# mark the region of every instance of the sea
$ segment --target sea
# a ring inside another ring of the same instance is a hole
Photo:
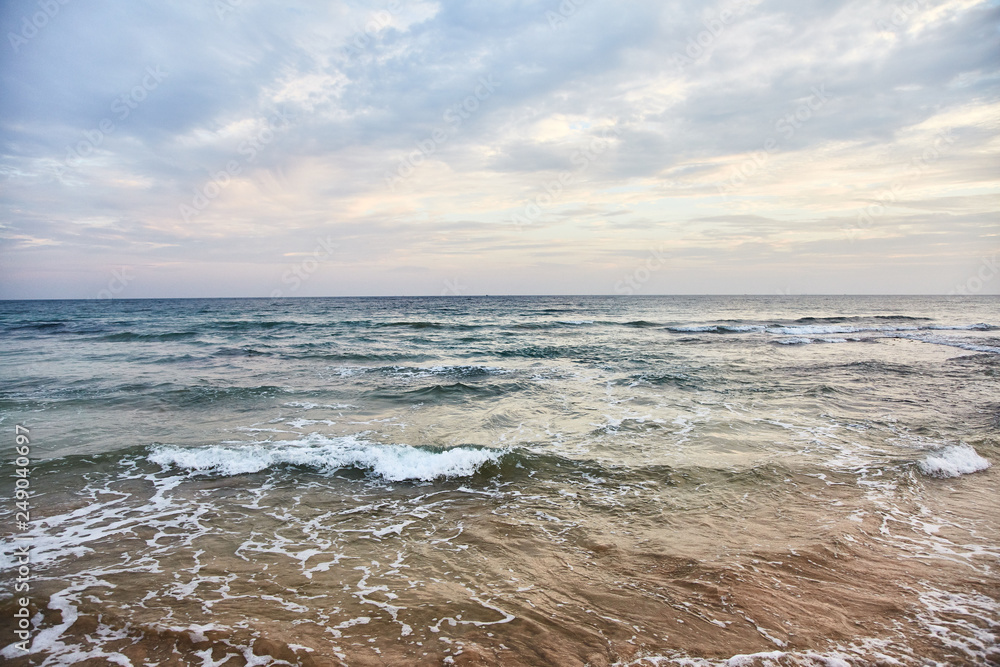
[[[1,450],[0,661],[7,665],[551,665],[564,666],[1000,665],[1000,296],[778,296],[582,296],[0,301],[0,446]]]

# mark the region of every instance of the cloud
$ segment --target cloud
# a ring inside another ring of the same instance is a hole
[[[617,275],[654,246],[673,244],[676,266],[703,275],[696,281],[661,270],[649,289],[772,290],[767,274],[780,271],[819,291],[841,292],[842,268],[855,263],[864,291],[884,292],[909,283],[924,291],[949,291],[951,283],[927,278],[935,256],[974,267],[982,254],[995,251],[1000,153],[1000,7],[985,1],[846,2],[742,0],[619,4],[594,0],[471,2],[380,0],[319,6],[309,2],[66,2],[34,32],[24,26],[40,10],[36,1],[14,0],[0,8],[0,28],[7,37],[0,60],[0,256],[5,272],[0,297],[93,296],[112,266],[140,265],[124,296],[268,294],[289,260],[330,236],[341,244],[307,288],[318,293],[411,293],[414,286],[439,294],[438,271],[488,292],[612,291]],[[892,243],[925,262],[900,261],[898,277],[873,268],[871,252],[887,252]],[[745,263],[746,273],[718,271],[718,263]]]

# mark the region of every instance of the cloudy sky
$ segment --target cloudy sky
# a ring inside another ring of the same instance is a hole
[[[1000,3],[996,0],[859,0],[723,0],[719,2],[548,0],[314,2],[247,0],[8,0],[0,9],[0,298],[431,294],[911,293],[1000,292]]]

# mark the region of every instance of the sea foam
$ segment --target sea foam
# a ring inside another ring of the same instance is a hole
[[[368,470],[388,481],[422,480],[427,481],[444,477],[465,477],[473,475],[486,463],[498,461],[507,451],[502,449],[459,447],[438,451],[405,445],[386,445],[366,442],[355,436],[329,438],[314,434],[300,440],[265,444],[226,446],[218,445],[200,448],[157,446],[149,455],[149,460],[162,466],[180,468],[194,472],[230,476],[257,472],[280,465],[304,466],[324,472],[353,467]]]
[[[919,463],[920,470],[927,475],[944,478],[955,477],[965,474],[974,473],[988,468],[992,465],[988,460],[978,454],[973,447],[966,444],[960,444],[943,448],[928,456]]]

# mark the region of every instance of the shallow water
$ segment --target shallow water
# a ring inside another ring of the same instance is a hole
[[[689,664],[980,664],[1000,661],[1000,519],[996,518],[1000,364],[1000,300],[995,297],[522,297],[509,298],[213,300],[0,303],[0,355],[7,380],[0,395],[5,460],[12,461],[15,422],[32,429],[32,523],[29,532],[7,533],[0,615],[14,614],[15,544],[31,543],[33,631],[27,656],[4,630],[2,655],[13,664],[371,664]],[[0,508],[5,526],[13,526],[13,501]]]

